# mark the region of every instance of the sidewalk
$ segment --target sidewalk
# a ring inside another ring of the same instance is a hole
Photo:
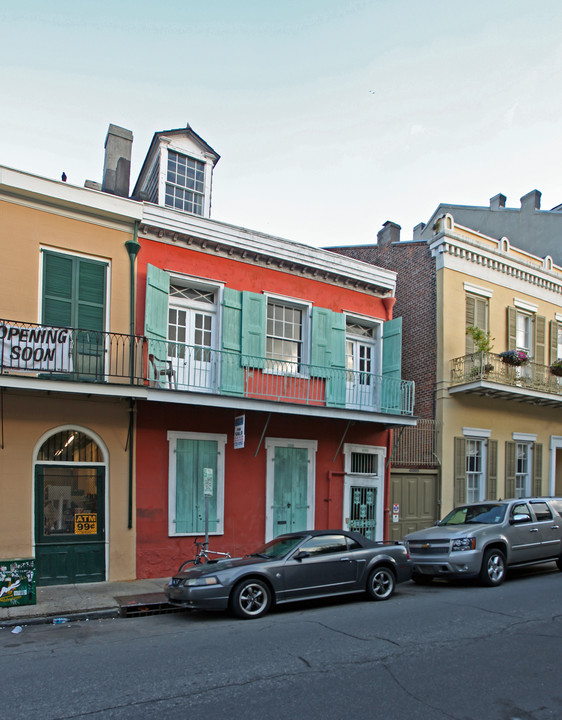
[[[56,618],[65,618],[77,620],[89,618],[118,617],[124,606],[141,606],[143,602],[156,603],[167,603],[163,590],[164,586],[169,578],[126,581],[36,587],[37,604],[11,607],[0,607],[0,627],[45,622],[51,622]]]

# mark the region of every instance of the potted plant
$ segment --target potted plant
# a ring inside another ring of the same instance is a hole
[[[499,356],[505,364],[513,366],[520,366],[526,364],[530,359],[525,351],[517,350],[510,350],[502,352]]]
[[[474,342],[475,353],[480,353],[480,365],[474,367],[470,375],[480,375],[480,373],[490,373],[494,368],[493,364],[484,361],[484,353],[489,354],[493,348],[493,339],[489,331],[485,332],[480,328],[476,326],[469,326],[466,330],[466,334],[471,336]]]
[[[562,377],[562,358],[557,358],[550,366],[550,370],[551,374],[556,375],[554,376]]]

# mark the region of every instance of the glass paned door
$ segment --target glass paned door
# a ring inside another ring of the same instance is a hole
[[[169,311],[168,336],[168,360],[170,361],[175,382],[179,388],[187,387],[205,390],[209,390],[213,388],[215,376],[214,370],[215,366],[213,354],[214,314],[193,309],[170,306]]]
[[[376,505],[377,489],[373,487],[357,486],[351,486],[349,490],[350,494],[350,506],[349,529],[353,531],[359,532],[371,540],[376,540]]]
[[[375,400],[375,346],[373,341],[358,339],[348,337],[346,343],[347,394],[347,407],[365,408],[373,407]]]
[[[101,581],[105,580],[105,550],[104,469],[100,467],[37,465],[35,495],[37,580],[40,585]]]

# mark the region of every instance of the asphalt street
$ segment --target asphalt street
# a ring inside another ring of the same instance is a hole
[[[0,631],[0,705],[3,717],[31,717],[45,720],[85,718],[95,720],[209,717],[213,720],[247,718],[331,720],[355,717],[391,720],[541,720],[562,718],[561,646],[562,634],[562,575],[554,564],[512,572],[505,584],[495,589],[476,585],[436,583],[424,588],[411,583],[399,586],[394,597],[385,602],[371,602],[364,597],[295,605],[277,610],[260,620],[238,621],[225,614],[190,612],[141,618],[93,620],[56,625],[29,625],[16,635],[9,627]]]

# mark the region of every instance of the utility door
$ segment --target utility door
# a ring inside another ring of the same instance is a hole
[[[35,483],[36,559],[37,585],[68,584],[105,581],[105,469],[101,467],[75,466],[37,465]]]
[[[437,501],[438,479],[437,473],[404,473],[392,472],[391,477],[390,508],[389,539],[395,541],[401,540],[408,533],[429,527],[439,519]]]
[[[307,524],[309,504],[308,491],[308,448],[288,447],[277,446],[275,450],[274,463],[273,516],[273,537],[286,533],[307,530]]]

